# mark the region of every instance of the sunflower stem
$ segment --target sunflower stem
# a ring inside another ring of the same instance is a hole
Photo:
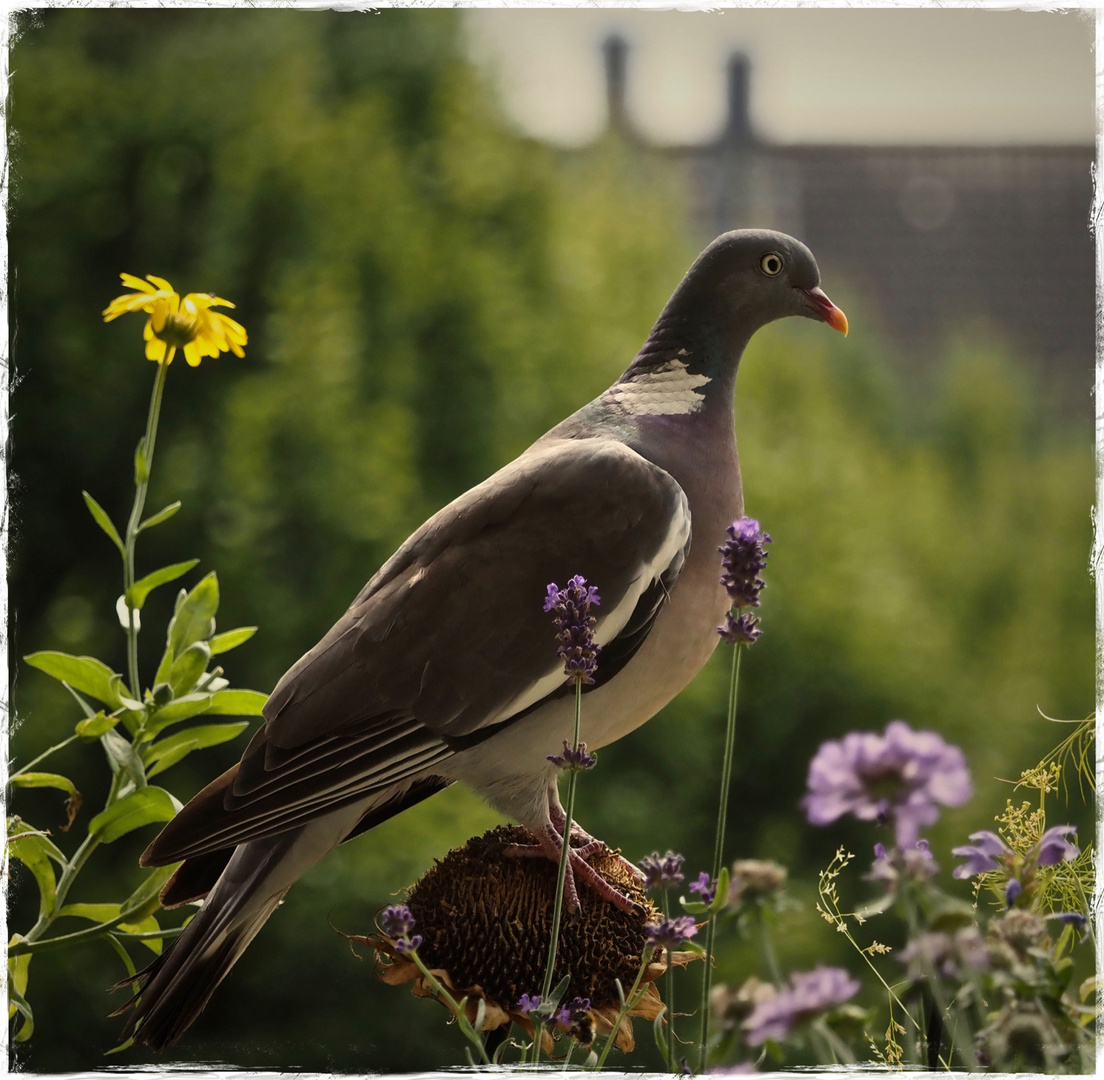
[[[726,734],[722,763],[722,774],[712,874],[714,883],[718,880],[724,859],[725,832],[736,728],[737,696],[741,651],[737,644],[733,650]],[[706,953],[703,973],[700,1011],[701,1019],[698,1073],[704,1072],[707,1058],[709,1027],[709,1002],[711,986],[716,917],[710,914],[707,922],[706,939]]]
[[[135,582],[135,547],[146,499],[153,459],[160,411],[168,364],[163,361],[158,363],[158,369],[150,401],[145,434],[136,453],[135,478],[135,497],[126,531],[124,545],[124,597]],[[128,672],[131,696],[136,700],[141,700],[141,687],[139,679],[137,640],[138,630],[136,610],[127,604],[128,622],[126,627],[128,659]],[[169,346],[165,345],[166,358],[169,353]]]

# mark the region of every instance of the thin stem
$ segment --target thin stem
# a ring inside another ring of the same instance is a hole
[[[781,986],[782,978],[770,933],[761,904],[755,902],[754,911],[765,966],[772,983],[777,987]]]
[[[144,467],[139,471],[136,463],[135,496],[124,540],[124,591],[129,590],[135,582],[135,545],[144,508],[152,466],[160,411],[168,364],[158,362],[158,369],[150,402],[145,435],[141,444]],[[137,700],[141,700],[141,689],[139,679],[137,641],[138,629],[135,609],[128,607],[128,624],[126,628],[128,652],[128,668],[131,696]]]
[[[625,996],[617,1018],[605,1043],[601,1054],[594,1066],[594,1071],[599,1071],[602,1067],[614,1042],[621,1023],[626,1015],[637,1005],[638,1001],[636,996],[645,970],[649,961],[648,948],[646,945],[637,974],[629,994]],[[668,965],[670,965],[670,957],[668,951]]]
[[[66,746],[78,738],[76,734],[70,736],[61,742],[51,747],[27,764],[23,766],[15,772],[10,775],[9,779],[13,779],[32,769],[36,765],[52,754]]]
[[[713,865],[713,881],[717,881],[723,864],[725,832],[735,739],[738,685],[741,651],[740,646],[734,646],[730,680],[730,688],[724,754],[722,761],[722,774]],[[709,1000],[712,977],[713,949],[715,934],[715,917],[709,916],[706,934],[706,954],[702,980],[700,1042],[698,1072],[704,1072],[707,1054],[709,1015]]]
[[[487,1054],[481,1034],[476,1032],[458,1003],[443,985],[426,966],[416,950],[412,950],[406,954],[413,959],[421,974],[429,983],[436,995],[446,1001],[456,1017],[458,1026],[469,1042],[476,1046],[484,1063],[488,1065],[493,1064]]]
[[[554,902],[550,942],[541,994],[542,1003],[547,1000],[552,988],[562,916],[562,907],[570,849],[570,843],[577,778],[577,771],[572,768],[569,772],[565,821]],[[578,751],[581,729],[581,707],[582,679],[576,679],[576,686],[573,743],[573,750]],[[534,1065],[540,1062],[540,1041],[539,1036],[534,1039]]]
[[[667,997],[667,1040],[668,1054],[667,1063],[670,1070],[675,1071],[675,1031],[674,992],[674,966],[669,961],[665,977],[665,989]],[[666,922],[670,920],[668,887],[664,886],[662,896],[663,915]]]

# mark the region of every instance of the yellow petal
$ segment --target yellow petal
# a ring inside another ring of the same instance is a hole
[[[121,272],[120,277],[123,284],[147,293],[151,293],[155,291],[154,287],[146,281],[133,275]]]
[[[210,298],[208,306],[223,306],[231,308],[236,308],[235,304],[229,301],[209,293]]]
[[[186,361],[189,366],[196,367],[201,363],[203,353],[198,346],[197,341],[193,341],[184,345],[183,349]]]
[[[167,280],[148,273],[147,279],[155,285],[158,290],[168,293],[175,293],[173,286]]]

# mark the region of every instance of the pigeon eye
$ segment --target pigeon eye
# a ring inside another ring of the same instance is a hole
[[[783,270],[783,261],[781,256],[776,253],[770,252],[765,254],[760,258],[759,267],[764,274],[771,277],[776,276]]]

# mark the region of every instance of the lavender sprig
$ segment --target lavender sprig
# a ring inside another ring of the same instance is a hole
[[[548,585],[543,611],[553,613],[559,644],[557,654],[564,662],[564,674],[577,682],[593,684],[598,656],[601,650],[594,637],[595,617],[590,615],[590,608],[600,606],[600,598],[596,587],[588,586],[584,577],[576,574],[562,590],[554,582]]]

